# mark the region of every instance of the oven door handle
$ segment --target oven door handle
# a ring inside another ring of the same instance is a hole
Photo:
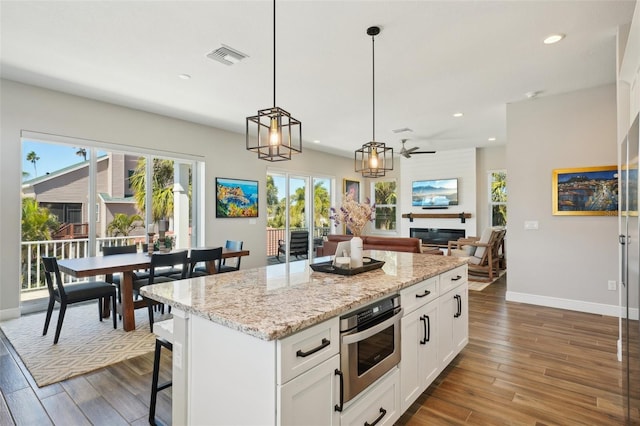
[[[399,311],[390,318],[386,320],[381,323],[374,326],[361,332],[350,334],[344,335],[342,338],[342,343],[347,345],[361,341],[366,339],[376,334],[385,329],[391,325],[399,321],[403,312],[402,307]]]

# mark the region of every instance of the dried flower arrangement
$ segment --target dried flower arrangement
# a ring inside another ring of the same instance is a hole
[[[330,218],[334,220],[336,227],[340,224],[344,223],[354,236],[360,237],[364,228],[368,222],[372,222],[375,218],[375,204],[371,204],[368,197],[363,204],[354,200],[353,195],[349,193],[344,195],[342,206],[337,210],[332,207]]]

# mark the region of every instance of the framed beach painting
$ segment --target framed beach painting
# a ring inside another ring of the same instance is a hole
[[[611,166],[559,169],[553,170],[552,176],[553,210],[553,215],[581,215],[618,216],[618,171],[616,165]]]
[[[258,217],[258,181],[223,178],[216,178],[216,218],[248,218]]]

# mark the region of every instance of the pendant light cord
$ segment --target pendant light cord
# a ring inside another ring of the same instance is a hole
[[[277,1],[273,0],[273,101],[274,109],[276,106],[276,2]]]
[[[375,37],[376,36],[372,35],[372,71],[373,69],[372,76],[372,99],[373,109],[372,107],[373,115],[373,121],[372,119],[373,125],[373,141],[375,141]]]

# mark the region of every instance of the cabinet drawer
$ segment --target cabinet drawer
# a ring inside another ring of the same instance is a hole
[[[440,276],[440,293],[443,294],[455,287],[466,282],[467,282],[468,272],[468,268],[466,264],[454,269],[443,273]]]
[[[406,315],[410,313],[417,308],[437,298],[439,294],[438,287],[439,278],[436,276],[405,289],[400,292],[401,297],[400,301]]]
[[[341,417],[340,426],[372,424],[377,421],[376,426],[392,425],[401,416],[400,407],[400,389],[399,370],[395,367],[391,372],[367,390],[351,405],[346,409]]]
[[[282,384],[318,365],[332,356],[339,353],[339,318],[334,318],[320,324],[310,327],[284,339],[278,341],[277,348],[278,353],[277,372],[277,383]]]

